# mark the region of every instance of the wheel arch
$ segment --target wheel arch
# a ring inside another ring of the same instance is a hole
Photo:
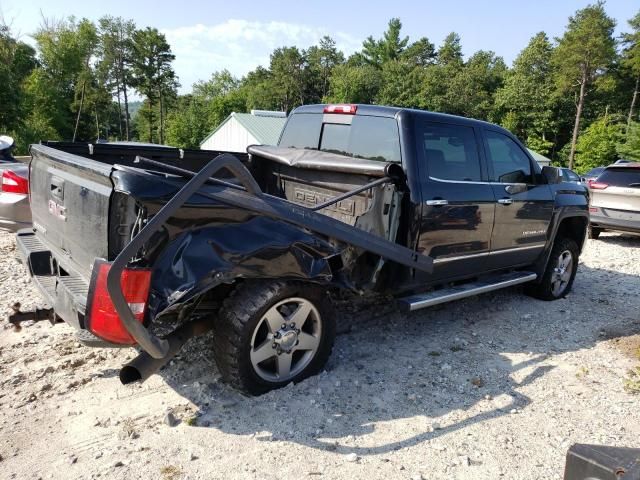
[[[566,210],[562,209],[556,216],[556,221],[552,223],[552,233],[543,253],[535,264],[535,271],[538,275],[538,279],[536,283],[540,281],[545,271],[554,245],[558,238],[569,238],[575,241],[579,248],[579,252],[581,253],[586,241],[587,230],[589,223],[588,213],[584,210],[580,209],[576,210]]]

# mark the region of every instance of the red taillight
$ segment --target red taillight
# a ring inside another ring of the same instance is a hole
[[[324,113],[345,114],[356,114],[357,109],[357,105],[353,104],[333,104],[331,105],[326,105],[324,108]]]
[[[593,189],[602,190],[607,188],[608,186],[609,185],[605,183],[601,183],[594,181],[590,183],[589,184],[589,188]]]
[[[5,170],[2,174],[2,186],[1,191],[11,193],[25,194],[29,194],[29,184],[28,179],[20,176],[14,172],[10,170]]]
[[[593,213],[597,213],[598,212],[598,208],[596,207],[590,207],[589,210],[589,212]]]
[[[100,338],[109,342],[119,344],[132,345],[136,343],[122,324],[113,304],[107,289],[107,275],[111,267],[109,263],[99,261],[95,264],[91,287],[89,291],[88,314],[86,322],[87,329]],[[147,269],[124,269],[121,278],[121,286],[124,296],[136,319],[142,323],[144,318],[150,286],[151,271]]]

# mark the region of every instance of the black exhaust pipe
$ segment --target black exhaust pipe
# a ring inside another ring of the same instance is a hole
[[[124,385],[139,381],[143,382],[165,365],[176,355],[187,341],[192,337],[201,335],[209,331],[212,327],[212,320],[203,318],[183,324],[165,338],[170,346],[165,356],[159,359],[154,358],[146,352],[142,352],[134,359],[122,367],[119,376],[121,383]]]

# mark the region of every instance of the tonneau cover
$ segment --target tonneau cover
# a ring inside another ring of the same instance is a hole
[[[262,145],[252,145],[247,148],[248,153],[282,164],[295,167],[315,170],[351,173],[377,177],[388,176],[390,170],[401,168],[397,163],[356,158],[317,150],[313,150]]]

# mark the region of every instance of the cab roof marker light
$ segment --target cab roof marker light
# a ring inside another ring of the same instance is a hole
[[[323,112],[333,114],[348,114],[355,115],[357,111],[357,105],[353,104],[331,104],[325,106]]]

